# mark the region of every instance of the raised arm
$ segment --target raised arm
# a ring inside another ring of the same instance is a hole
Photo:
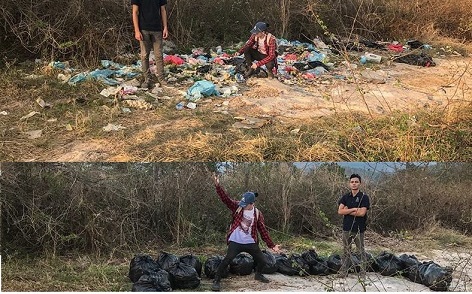
[[[239,202],[239,201],[231,199],[227,193],[220,184],[218,175],[214,174],[213,177],[214,184],[218,195],[221,200],[230,210],[234,212],[238,208]]]

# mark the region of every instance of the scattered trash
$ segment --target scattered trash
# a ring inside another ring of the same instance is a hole
[[[53,106],[49,103],[47,103],[41,98],[37,98],[36,101],[40,107],[45,108],[49,108]]]
[[[435,66],[436,64],[431,57],[424,53],[419,53],[421,54],[410,54],[394,58],[393,60],[394,62],[405,63],[407,64],[421,66],[426,67]]]
[[[381,62],[382,58],[381,56],[372,53],[366,52],[365,51],[364,57],[365,55],[366,62],[379,63]]]
[[[121,125],[117,125],[109,123],[108,124],[108,125],[102,128],[105,132],[116,131],[123,130],[121,129],[126,129],[126,127],[124,127],[120,124]]]
[[[178,102],[180,103],[176,104],[176,109],[178,110],[182,110],[184,108],[185,104],[184,102]]]
[[[32,130],[34,131],[29,131],[25,133],[27,134],[29,139],[34,139],[38,138],[42,136],[42,130]]]
[[[23,78],[26,79],[38,79],[44,77],[43,75],[29,74],[31,75],[29,75]]]
[[[2,111],[1,110],[0,115],[6,115],[4,116],[8,115],[8,112],[6,111]]]
[[[231,126],[235,128],[251,129],[260,128],[267,124],[268,122],[267,120],[251,117],[235,117],[235,119],[242,119],[240,120],[242,121],[236,122]]]
[[[298,128],[294,129],[293,129],[289,132],[292,134],[298,134],[300,131],[300,129]]]
[[[27,119],[37,114],[41,114],[39,113],[41,112],[33,111],[24,116],[20,118],[20,121]]]
[[[100,92],[100,96],[101,95],[105,97],[113,96],[120,92],[120,88],[118,87],[109,87],[104,89]]]
[[[131,113],[131,109],[130,108],[122,107],[121,109],[123,113]]]
[[[215,85],[211,82],[207,80],[202,80],[194,83],[188,90],[186,96],[187,99],[191,101],[195,102],[202,98],[202,97],[206,97],[214,95],[219,95],[219,93],[216,89]]]
[[[190,102],[185,106],[190,109],[195,109],[197,106],[197,104],[193,102]]]
[[[65,127],[67,131],[72,131],[73,129],[71,125],[69,124],[68,123]]]
[[[155,107],[150,103],[143,100],[124,100],[124,104],[125,103],[130,107],[138,109],[151,110]]]
[[[46,121],[48,122],[57,122],[57,118],[51,118]]]

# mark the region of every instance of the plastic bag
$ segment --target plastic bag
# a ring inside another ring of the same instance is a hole
[[[393,254],[391,253],[386,252],[382,252],[380,255],[375,258],[375,261],[373,265],[374,270],[384,276],[391,276],[395,275],[403,270],[403,264],[401,260]]]
[[[194,267],[181,262],[168,270],[170,277],[171,282],[174,288],[181,289],[194,289],[200,285],[200,279],[197,272]]]
[[[215,256],[208,258],[205,262],[204,267],[204,271],[206,276],[211,279],[215,277],[218,267],[222,261],[223,260],[223,256]],[[229,274],[229,265],[223,272],[221,278],[226,278]]]
[[[262,269],[261,272],[264,274],[271,274],[277,272],[277,265],[275,257],[272,253],[266,250],[262,250],[262,252],[264,255],[266,260],[266,264],[265,265]],[[257,266],[256,263],[255,266]]]
[[[132,288],[132,292],[167,292],[172,291],[171,284],[169,279],[169,275],[165,270],[160,270],[157,272],[146,275],[141,276],[139,280],[133,284]]]
[[[140,278],[141,276],[146,275],[157,272],[160,268],[157,262],[153,260],[151,256],[147,255],[137,255],[131,260],[130,265],[130,267],[128,276],[132,282],[137,282]]]
[[[199,259],[195,256],[191,254],[186,255],[182,256],[179,258],[180,262],[181,262],[188,265],[194,267],[197,272],[199,277],[200,275],[201,277],[202,265],[202,264]]]
[[[167,271],[173,267],[177,266],[180,262],[179,257],[175,255],[165,252],[161,252],[157,260],[157,262],[161,268]]]
[[[239,253],[230,263],[230,272],[234,274],[241,275],[247,275],[251,274],[254,266],[254,262],[253,257],[249,255],[244,253]]]
[[[203,97],[207,97],[213,95],[219,95],[219,93],[216,89],[216,86],[211,82],[206,80],[202,80],[194,83],[187,91],[186,98],[189,100],[194,102],[197,101]]]

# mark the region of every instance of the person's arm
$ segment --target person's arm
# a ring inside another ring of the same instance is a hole
[[[136,40],[141,41],[143,40],[142,34],[141,34],[139,26],[139,6],[135,4],[133,4],[132,7],[132,17],[134,30],[135,38]]]
[[[358,208],[353,208],[354,210],[353,212],[349,213],[349,215],[354,216],[361,217],[365,216],[365,215],[367,212],[367,207],[362,207]]]
[[[221,186],[219,182],[219,178],[215,173],[213,177],[213,178],[216,190],[217,193],[222,202],[232,211],[235,212],[239,205],[239,201],[238,201],[231,199],[224,189]]]
[[[264,65],[273,60],[275,60],[276,56],[276,39],[274,38],[270,38],[269,41],[268,52],[267,56],[263,59],[257,62],[256,65],[258,67]]]
[[[163,39],[167,39],[168,35],[168,23],[167,14],[166,5],[162,5],[160,8],[161,12],[162,22],[163,29],[162,31],[163,35]]]
[[[262,213],[260,213],[258,218],[257,221],[257,230],[260,232],[261,238],[266,244],[268,248],[272,250],[277,253],[280,251],[280,245],[277,245],[272,241],[265,225],[264,218]]]
[[[250,38],[248,40],[243,47],[238,50],[237,53],[240,54],[244,53],[244,52],[247,48],[252,47],[255,43],[255,34],[251,34]]]
[[[351,208],[351,209],[347,207],[347,206],[342,203],[340,203],[338,209],[338,214],[343,215],[351,215],[358,209],[356,208]]]

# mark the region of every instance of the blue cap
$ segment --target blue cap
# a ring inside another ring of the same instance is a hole
[[[257,34],[256,33],[265,31],[267,28],[267,24],[263,22],[257,22],[253,28],[250,32],[253,34]]]
[[[241,201],[239,202],[239,206],[244,208],[245,207],[249,204],[251,204],[255,202],[255,197],[256,197],[255,193],[251,192],[245,192],[242,197]]]

